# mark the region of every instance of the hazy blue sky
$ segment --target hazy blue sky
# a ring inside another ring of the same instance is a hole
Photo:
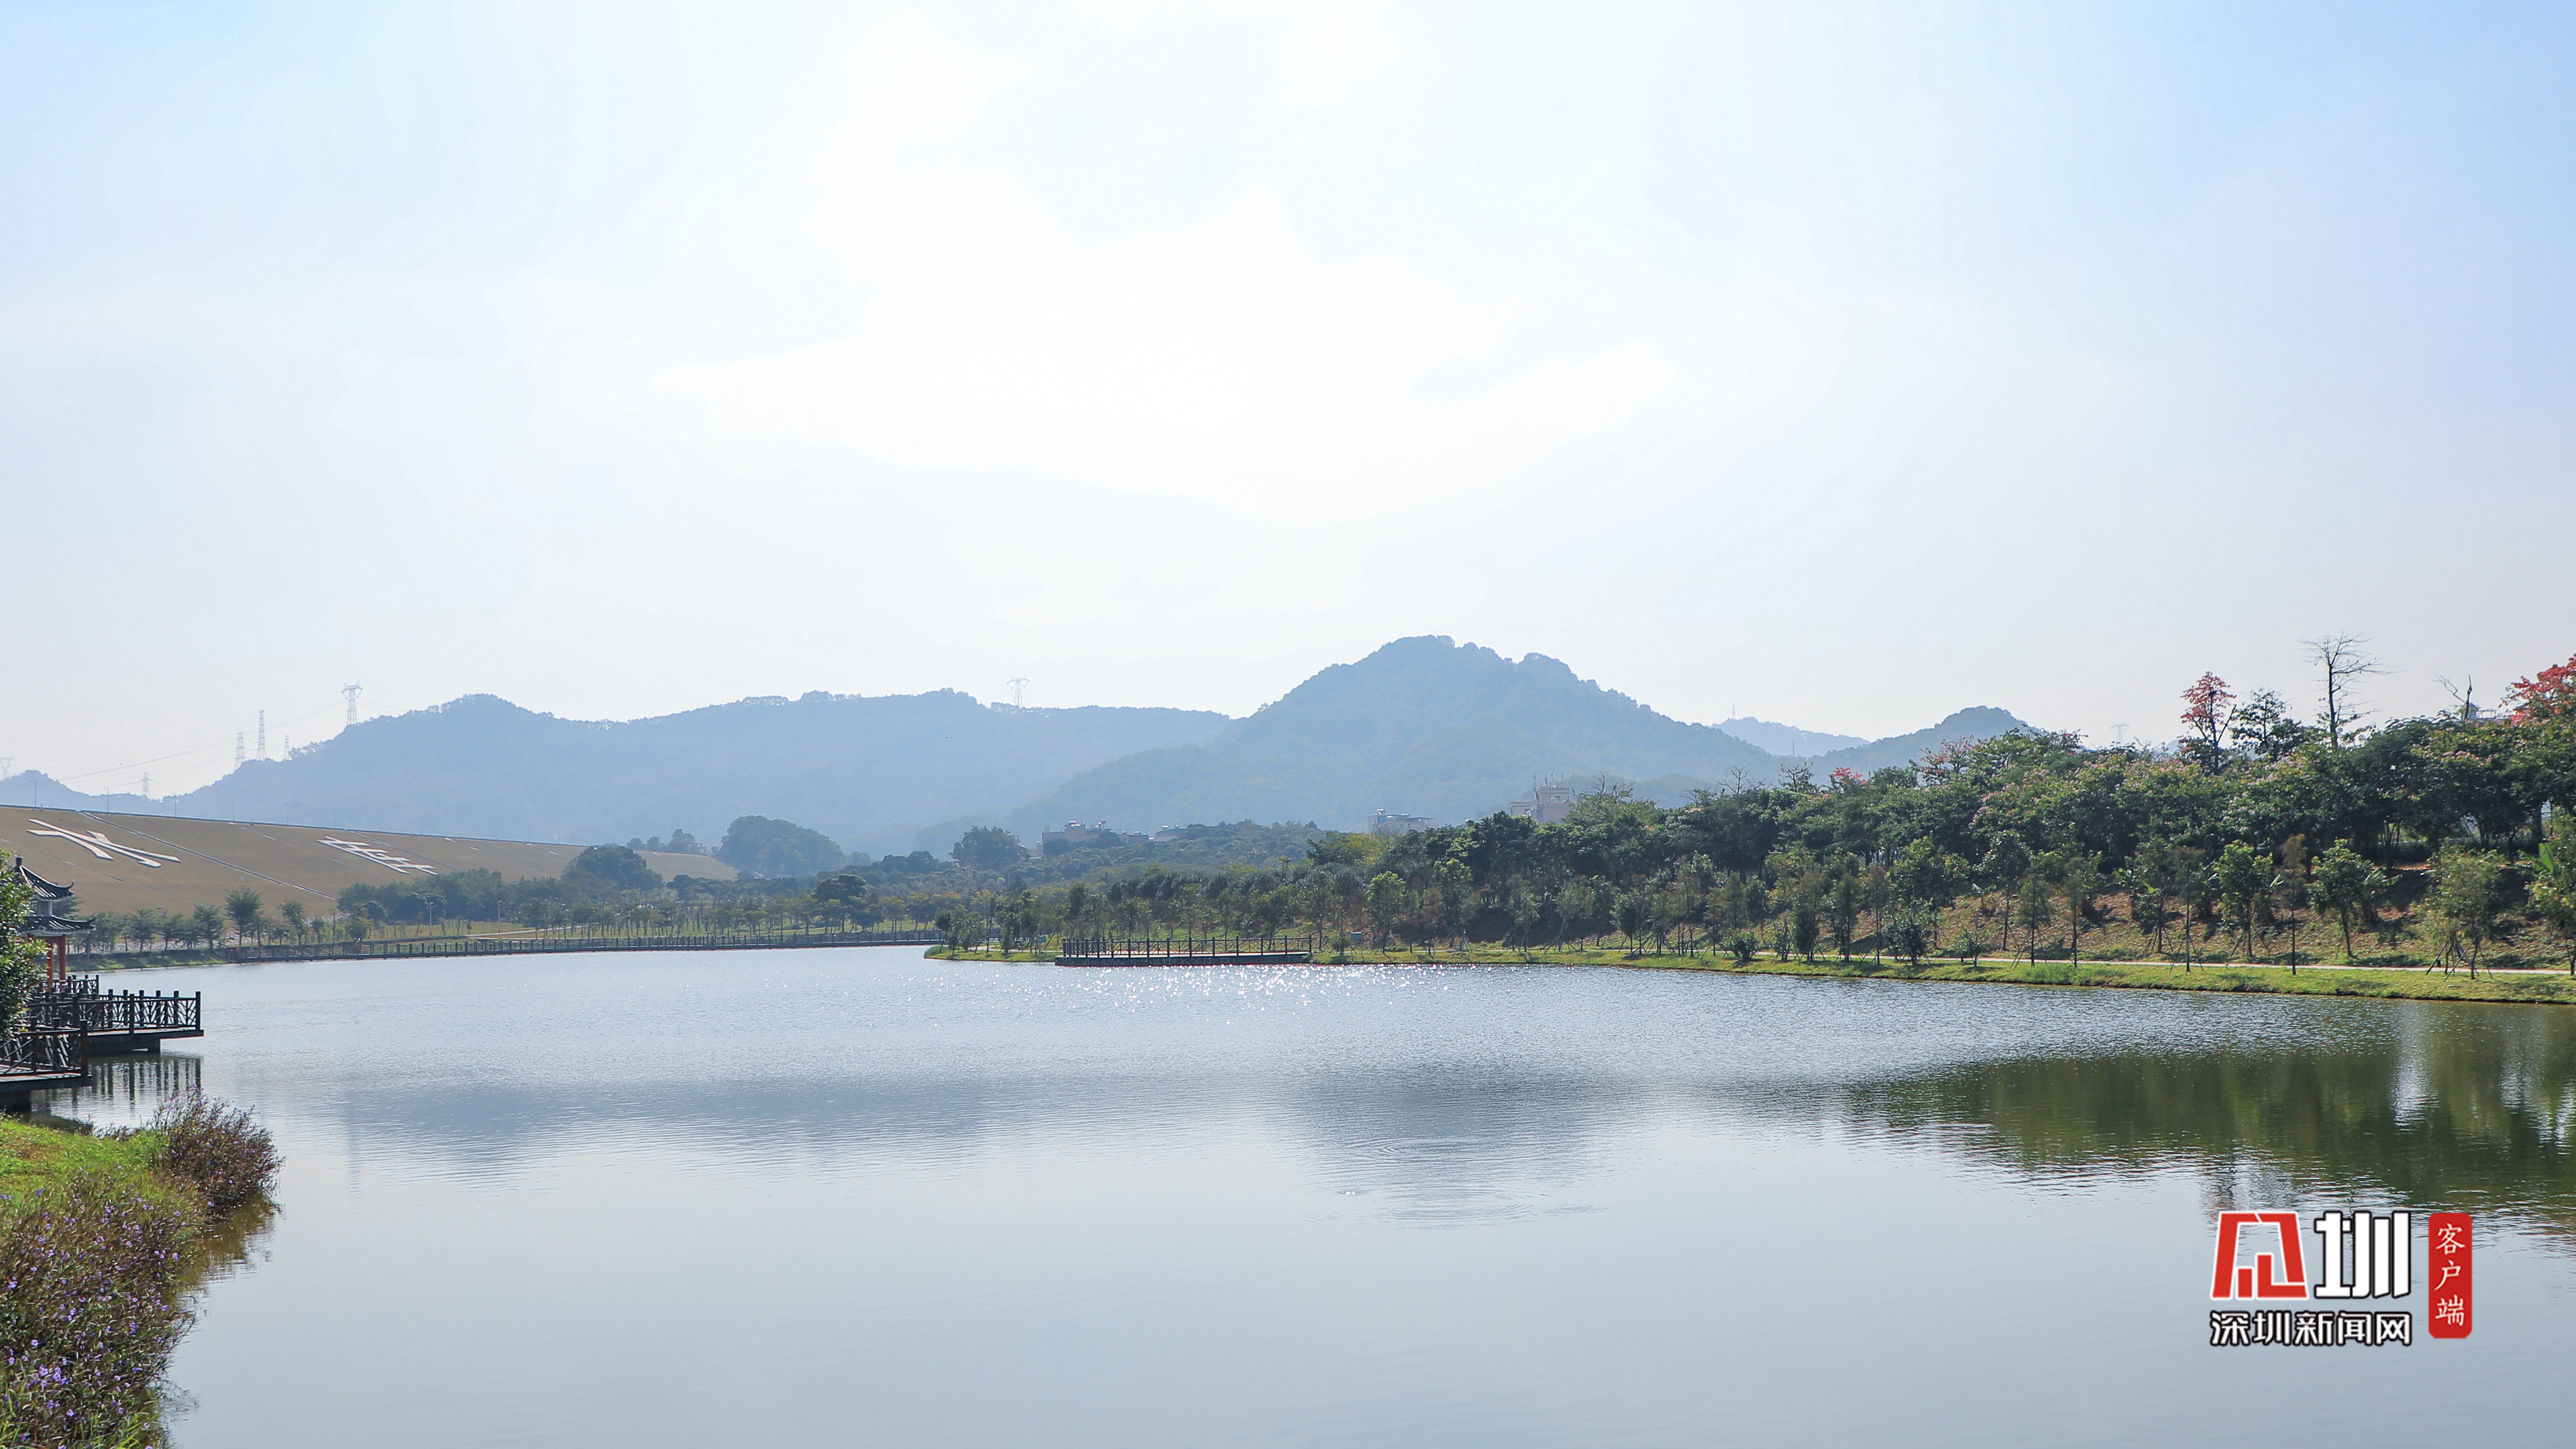
[[[370,713],[487,691],[572,717],[632,717],[752,694],[960,689],[1043,704],[1157,703],[1247,711],[1321,666],[1416,632],[1547,654],[1684,719],[1744,713],[1875,736],[1988,702],[2050,725],[2170,737],[2178,692],[2204,668],[2308,698],[2297,638],[2339,628],[2370,634],[2394,668],[2376,703],[2417,712],[2472,676],[2480,698],[2576,649],[2570,588],[2576,12],[2564,7],[1929,6],[650,6],[0,5],[0,443],[20,663],[0,705],[0,753],[98,790],[202,784],[265,706],[275,746],[336,729],[341,683],[363,681]]]

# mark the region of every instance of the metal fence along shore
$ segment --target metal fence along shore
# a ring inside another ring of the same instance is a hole
[[[1201,935],[1186,932],[1162,935],[1066,937],[1061,940],[1055,962],[1067,966],[1252,965],[1290,965],[1311,963],[1320,943],[1315,935],[1247,937],[1235,935]]]
[[[770,949],[842,946],[939,945],[947,938],[938,930],[817,930],[770,932],[705,932],[648,934],[565,932],[536,935],[423,937],[352,941],[250,944],[220,949],[222,958],[241,962],[432,957],[590,952]]]

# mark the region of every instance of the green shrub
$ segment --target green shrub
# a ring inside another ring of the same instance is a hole
[[[156,1112],[149,1129],[163,1136],[164,1147],[157,1165],[163,1173],[196,1189],[217,1210],[232,1208],[263,1192],[273,1181],[280,1159],[269,1133],[255,1122],[247,1111],[191,1094],[164,1102]]]

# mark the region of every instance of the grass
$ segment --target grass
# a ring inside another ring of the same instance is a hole
[[[1805,977],[1868,978],[2122,989],[2141,989],[2576,1005],[2576,979],[2563,972],[2451,973],[2364,967],[2301,967],[2295,974],[2279,967],[2223,963],[2186,968],[2177,963],[2026,960],[1993,958],[1971,963],[1928,959],[1913,966],[1891,959],[1856,957],[1847,963],[1827,956],[1812,962],[1763,955],[1744,965],[1725,955],[1663,955],[1612,948],[1581,948],[1526,951],[1478,945],[1466,949],[1366,951],[1321,958],[1317,964],[1474,965],[1583,965]],[[1053,953],[934,949],[928,954],[948,960],[1051,962]]]
[[[237,1109],[193,1098],[170,1104],[142,1131],[92,1134],[0,1118],[0,1319],[0,1443],[131,1448],[163,1442],[161,1387],[171,1352],[191,1317],[186,1301],[195,1284],[265,1218],[263,1190],[277,1165],[269,1135]]]
[[[0,1205],[20,1201],[28,1191],[61,1182],[73,1174],[100,1173],[142,1192],[184,1200],[184,1189],[159,1177],[154,1170],[163,1145],[155,1134],[91,1135],[0,1117]]]

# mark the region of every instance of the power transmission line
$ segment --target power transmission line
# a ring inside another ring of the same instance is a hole
[[[346,723],[353,725],[358,722],[358,701],[363,691],[361,684],[351,683],[343,686],[341,691],[347,703]]]

